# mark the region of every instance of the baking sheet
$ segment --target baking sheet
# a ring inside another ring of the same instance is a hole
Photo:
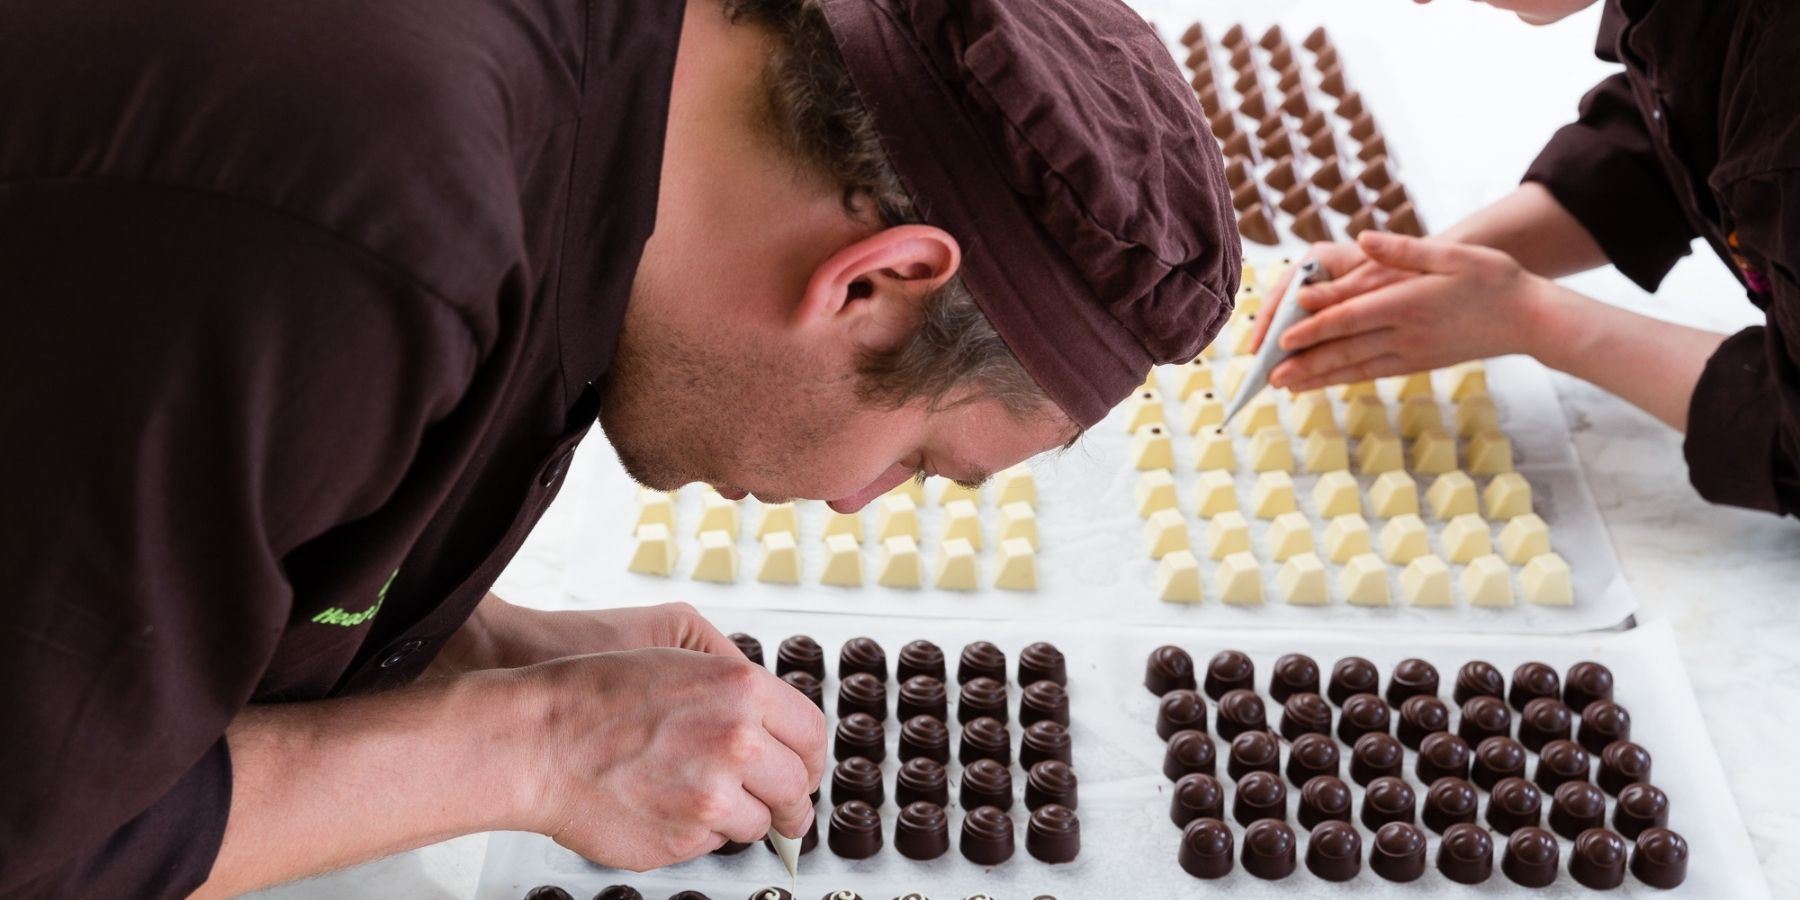
[[[1172,897],[1219,889],[1246,898],[1289,896],[1296,891],[1363,897],[1596,896],[1566,875],[1568,841],[1561,841],[1565,869],[1549,889],[1520,889],[1499,872],[1479,887],[1454,884],[1432,870],[1412,885],[1393,885],[1365,870],[1355,881],[1329,887],[1302,868],[1286,880],[1265,883],[1241,871],[1211,884],[1190,878],[1175,863],[1179,832],[1167,817],[1170,784],[1160,772],[1164,744],[1153,732],[1156,699],[1141,686],[1148,651],[1167,642],[1185,647],[1201,667],[1218,649],[1241,649],[1256,661],[1258,691],[1265,690],[1272,662],[1283,652],[1307,652],[1325,669],[1347,654],[1368,657],[1387,675],[1398,660],[1415,655],[1436,664],[1448,685],[1462,662],[1483,658],[1507,673],[1526,660],[1544,661],[1562,671],[1577,660],[1599,660],[1615,672],[1617,700],[1633,712],[1633,738],[1654,754],[1654,782],[1671,796],[1671,826],[1687,838],[1692,852],[1688,880],[1676,891],[1651,891],[1631,879],[1607,896],[1765,899],[1770,894],[1708,739],[1670,631],[1664,622],[1624,632],[1564,637],[1409,635],[1403,640],[1361,638],[1327,631],[1211,631],[1103,625],[1076,627],[1054,622],[909,621],[851,615],[831,616],[705,609],[721,629],[747,631],[761,640],[770,659],[778,642],[790,634],[808,633],[823,644],[828,662],[827,698],[836,696],[836,647],[852,636],[870,636],[882,643],[892,661],[905,641],[928,637],[952,659],[969,640],[992,640],[1008,652],[1009,675],[1015,673],[1018,649],[1038,639],[1055,642],[1068,658],[1074,763],[1078,776],[1083,849],[1074,863],[1051,867],[1027,856],[1023,848],[1007,863],[986,870],[963,859],[955,850],[933,862],[911,861],[893,851],[892,753],[886,765],[890,800],[882,809],[887,846],[874,859],[853,862],[837,858],[824,846],[802,858],[796,896],[808,899],[847,888],[877,900],[913,891],[941,900],[982,892],[1001,898],[1028,898],[1047,893],[1066,900],[1121,897]],[[517,898],[534,885],[554,883],[584,897],[611,883],[632,884],[654,899],[682,889],[702,890],[717,900],[747,896],[759,886],[787,885],[786,873],[774,855],[756,847],[734,857],[709,857],[639,875],[595,867],[537,835],[497,832],[490,841],[476,896],[485,900]],[[949,810],[953,838],[960,831],[961,811],[954,803]],[[1422,799],[1409,752],[1405,772]],[[961,771],[954,761],[950,770],[953,799]],[[1015,826],[1026,821],[1022,805],[1014,805]],[[898,728],[889,717],[890,749]],[[1372,835],[1358,824],[1366,848]]]

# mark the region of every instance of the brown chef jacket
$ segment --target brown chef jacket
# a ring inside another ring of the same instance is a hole
[[[314,700],[412,680],[471,612],[554,495],[572,451],[598,412],[594,381],[607,371],[639,254],[653,224],[666,111],[683,3],[657,0],[308,0],[286,4],[222,0],[0,0],[0,664],[0,896],[182,896],[204,880],[220,844],[232,788],[225,727],[245,703]]]
[[[1597,53],[1604,60],[1624,63],[1625,71],[1602,82],[1584,99],[1579,120],[1560,130],[1527,172],[1526,180],[1542,183],[1585,225],[1620,270],[1652,291],[1698,235],[1711,245],[1744,285],[1749,299],[1766,313],[1766,323],[1731,336],[1707,364],[1692,400],[1685,449],[1691,480],[1702,496],[1714,502],[1800,515],[1800,82],[1793,63],[1800,46],[1800,4],[1788,0],[1607,0]]]

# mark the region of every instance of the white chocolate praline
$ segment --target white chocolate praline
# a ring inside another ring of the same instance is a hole
[[[1446,556],[1452,563],[1465,564],[1478,557],[1492,553],[1489,528],[1486,521],[1473,513],[1455,516],[1443,529],[1442,540]]]
[[[1380,558],[1371,553],[1363,553],[1352,557],[1345,563],[1338,576],[1339,588],[1348,604],[1360,606],[1387,606],[1391,604],[1387,567]]]
[[[1466,474],[1460,471],[1451,471],[1436,478],[1426,493],[1426,499],[1436,518],[1447,521],[1459,515],[1476,514],[1476,490],[1473,480]]]
[[[1441,558],[1428,554],[1414,559],[1406,565],[1400,576],[1401,590],[1406,603],[1419,607],[1443,607],[1451,605],[1453,601],[1450,570]]]
[[[1497,430],[1488,430],[1477,433],[1470,439],[1468,448],[1469,464],[1469,471],[1476,474],[1496,474],[1513,471],[1511,442],[1506,435]]]
[[[1211,367],[1204,362],[1197,360],[1179,366],[1178,398],[1185,401],[1196,393],[1210,391],[1215,384]]]
[[[1304,452],[1305,469],[1311,473],[1347,471],[1349,464],[1347,441],[1345,436],[1333,428],[1319,428],[1305,438]]]
[[[1272,519],[1284,513],[1293,512],[1298,508],[1293,480],[1287,472],[1281,471],[1264,472],[1256,478],[1252,494],[1252,510],[1255,516],[1262,519]]]
[[[1140,471],[1152,469],[1168,469],[1173,467],[1173,451],[1172,442],[1168,429],[1162,425],[1153,424],[1144,426],[1133,433],[1130,448],[1130,454],[1135,468]]]
[[[1195,471],[1227,470],[1234,469],[1236,464],[1232,441],[1229,434],[1215,427],[1209,427],[1202,430],[1194,436],[1196,456]]]
[[[1224,402],[1211,390],[1204,390],[1191,395],[1183,402],[1182,419],[1184,427],[1189,435],[1196,435],[1212,426],[1217,426],[1222,423],[1224,414]]]
[[[1144,527],[1144,538],[1151,559],[1159,559],[1168,553],[1190,548],[1189,535],[1187,523],[1179,511],[1172,509],[1158,510],[1150,516]]]
[[[1251,354],[1257,328],[1254,311],[1239,317],[1232,336],[1232,350],[1234,354]]]
[[[1286,432],[1277,425],[1272,425],[1255,432],[1249,447],[1251,468],[1256,472],[1284,471],[1291,472],[1294,467],[1294,460],[1290,441]]]
[[[923,585],[923,562],[917,541],[913,537],[903,535],[883,539],[877,563],[877,583],[885,587],[915,589]]]
[[[1533,507],[1531,487],[1524,477],[1515,472],[1497,474],[1481,494],[1486,517],[1495,521],[1504,521],[1533,512]]]
[[[1019,591],[1032,591],[1037,589],[1037,574],[1035,550],[1032,543],[1022,538],[1009,538],[1001,541],[998,553],[998,571],[995,578],[995,588]]]
[[[1377,384],[1373,381],[1361,381],[1348,383],[1336,386],[1333,391],[1339,399],[1349,402],[1364,397],[1379,397]]]
[[[966,539],[956,538],[943,541],[940,546],[934,573],[934,584],[938,589],[970,591],[977,590],[978,578],[975,549]]]
[[[671,494],[646,488],[640,488],[639,493],[639,507],[638,514],[633,526],[633,533],[645,525],[654,524],[664,525],[673,533],[675,529],[675,505]]]
[[[943,528],[940,540],[962,539],[968,541],[972,548],[978,550],[983,546],[978,509],[973,502],[966,500],[957,500],[945,505],[943,515]]]
[[[1152,470],[1140,474],[1134,490],[1134,501],[1140,518],[1147,518],[1153,513],[1159,510],[1176,508],[1178,504],[1175,481],[1173,476],[1168,470]]]
[[[1006,541],[1014,539],[1025,539],[1035,551],[1039,545],[1038,521],[1034,510],[1029,504],[1022,502],[1014,502],[1001,507],[999,515],[999,526],[998,539],[1003,545]]]
[[[827,585],[852,587],[861,586],[863,582],[862,558],[858,542],[847,534],[838,534],[825,538],[824,543],[826,557],[820,583]]]
[[[1232,423],[1241,435],[1253,436],[1268,428],[1280,429],[1280,420],[1279,409],[1275,394],[1271,391],[1263,390],[1235,416]]]
[[[1410,439],[1416,438],[1426,431],[1442,430],[1443,421],[1439,407],[1435,398],[1428,393],[1421,396],[1412,396],[1403,400],[1397,415],[1399,430],[1403,437]]]
[[[1471,361],[1449,367],[1446,371],[1450,400],[1461,401],[1471,396],[1488,394],[1485,369],[1481,361]]]
[[[1203,600],[1199,562],[1190,550],[1180,550],[1165,555],[1158,564],[1156,575],[1158,595],[1162,601],[1174,603],[1197,603]]]
[[[738,565],[738,552],[731,536],[722,530],[701,532],[698,537],[699,551],[692,577],[696,580],[720,583],[732,583],[736,581]]]
[[[1498,411],[1492,398],[1484,394],[1471,396],[1456,404],[1453,419],[1458,434],[1467,438],[1484,431],[1497,429],[1499,422]]]
[[[1238,511],[1238,502],[1235,479],[1230,472],[1222,470],[1211,470],[1200,474],[1196,480],[1196,514],[1202,517],[1209,518],[1224,512]]]
[[[1355,453],[1358,470],[1363,474],[1372,475],[1401,470],[1403,466],[1401,439],[1392,432],[1380,431],[1364,435],[1358,442]]]
[[[1271,524],[1266,535],[1270,558],[1279,563],[1301,554],[1311,554],[1314,549],[1311,521],[1301,512],[1289,512],[1276,517]]]
[[[1404,471],[1392,471],[1381,474],[1372,482],[1369,492],[1371,508],[1376,516],[1389,519],[1402,515],[1418,515],[1419,505],[1417,486],[1412,476]]]
[[[777,584],[798,584],[801,576],[801,566],[795,534],[789,531],[771,531],[761,537],[762,557],[758,567],[756,578],[759,582]]]
[[[739,507],[737,503],[727,499],[710,490],[702,493],[701,501],[702,507],[700,520],[696,528],[696,535],[709,531],[725,531],[734,541],[740,536],[740,522]]]
[[[1263,603],[1262,576],[1260,564],[1250,552],[1238,552],[1228,555],[1220,560],[1215,576],[1217,593],[1223,603],[1238,605],[1254,605]]]
[[[1363,437],[1371,434],[1391,431],[1384,403],[1375,394],[1363,394],[1350,400],[1345,415],[1345,432],[1354,437]]]
[[[1528,602],[1538,605],[1566,606],[1574,603],[1571,572],[1567,562],[1558,554],[1552,552],[1539,555],[1531,560],[1521,569],[1519,577],[1523,595]]]
[[[1499,556],[1485,555],[1471,559],[1460,575],[1460,584],[1466,601],[1473,607],[1510,607],[1514,605],[1510,570]]]
[[[1203,534],[1203,540],[1208,557],[1214,560],[1220,560],[1235,553],[1246,552],[1251,549],[1251,539],[1248,524],[1240,512],[1226,511],[1211,518]]]
[[[1219,385],[1216,392],[1224,399],[1235,399],[1238,390],[1242,385],[1247,375],[1250,366],[1254,361],[1252,357],[1237,357],[1225,363],[1219,375]]]
[[[1328,429],[1335,430],[1336,424],[1334,413],[1329,397],[1324,390],[1313,390],[1295,396],[1289,405],[1289,428],[1295,434],[1306,438],[1321,430]]]
[[[925,501],[924,482],[923,478],[913,477],[901,482],[887,492],[887,496],[905,496],[912,500],[915,506],[923,506]]]
[[[1035,508],[1037,501],[1037,495],[1034,475],[1030,468],[1023,464],[1019,464],[1001,471],[993,479],[996,490],[996,505],[1003,507],[1009,503],[1024,502]]]
[[[1393,518],[1382,528],[1379,541],[1382,554],[1389,563],[1402,565],[1429,554],[1429,537],[1423,521],[1417,515],[1405,514]]]
[[[919,523],[916,505],[908,496],[885,496],[877,502],[876,537],[878,541],[897,536],[910,536],[916,540],[919,535]]]
[[[1551,552],[1550,532],[1547,523],[1538,515],[1527,513],[1511,519],[1502,529],[1499,536],[1500,555],[1508,562],[1515,564],[1523,564],[1538,556]]]
[[[1277,585],[1285,602],[1291,605],[1325,605],[1329,599],[1328,579],[1322,562],[1313,553],[1301,553],[1288,558],[1277,576]]]
[[[1423,371],[1393,378],[1395,398],[1403,401],[1418,397],[1434,398],[1432,379],[1432,373],[1428,371]]]
[[[1440,429],[1431,429],[1423,432],[1413,442],[1410,449],[1410,461],[1412,470],[1421,474],[1435,475],[1455,470],[1457,462],[1455,437]]]
[[[1345,515],[1333,518],[1327,526],[1323,539],[1328,559],[1334,563],[1345,564],[1354,557],[1370,553],[1372,536],[1367,523],[1360,515]]]
[[[1356,480],[1346,471],[1332,471],[1320,476],[1312,490],[1312,498],[1318,516],[1328,519],[1361,512],[1361,496]]]
[[[635,573],[667,577],[672,573],[677,557],[677,550],[668,526],[658,523],[653,523],[639,527],[636,532],[633,555],[628,564],[628,570]]]
[[[937,501],[939,506],[946,506],[953,502],[960,500],[966,500],[978,506],[980,502],[980,488],[970,488],[945,478],[935,478],[941,485]]]
[[[798,535],[798,519],[796,506],[792,502],[765,505],[757,528],[756,537],[761,540],[772,533],[783,532],[793,535]]]
[[[863,529],[860,511],[853,513],[840,513],[828,508],[826,520],[822,533],[822,538],[829,538],[833,536],[842,535],[851,537],[855,542],[860,543],[863,539]]]
[[[1126,431],[1133,434],[1146,425],[1163,424],[1166,420],[1164,407],[1160,393],[1152,389],[1144,389],[1135,394],[1125,403]]]

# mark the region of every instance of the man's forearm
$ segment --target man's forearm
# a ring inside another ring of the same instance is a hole
[[[1506,252],[1530,272],[1553,279],[1599,267],[1609,262],[1604,252],[1587,229],[1540,184],[1526,182],[1500,200],[1478,211],[1441,233],[1440,238],[1489,247]]]

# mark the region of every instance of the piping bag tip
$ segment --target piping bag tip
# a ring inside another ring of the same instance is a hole
[[[768,833],[767,837],[790,876],[791,887],[797,886],[797,875],[798,859],[802,839],[787,837],[772,829]]]
[[[1288,328],[1306,316],[1297,299],[1300,288],[1304,285],[1313,284],[1329,280],[1319,260],[1308,257],[1301,262],[1283,294],[1251,366],[1238,391],[1229,404],[1220,423],[1221,428],[1230,423],[1238,413],[1248,406],[1251,399],[1268,385],[1268,376],[1279,363],[1290,355],[1280,349],[1279,340]]]

